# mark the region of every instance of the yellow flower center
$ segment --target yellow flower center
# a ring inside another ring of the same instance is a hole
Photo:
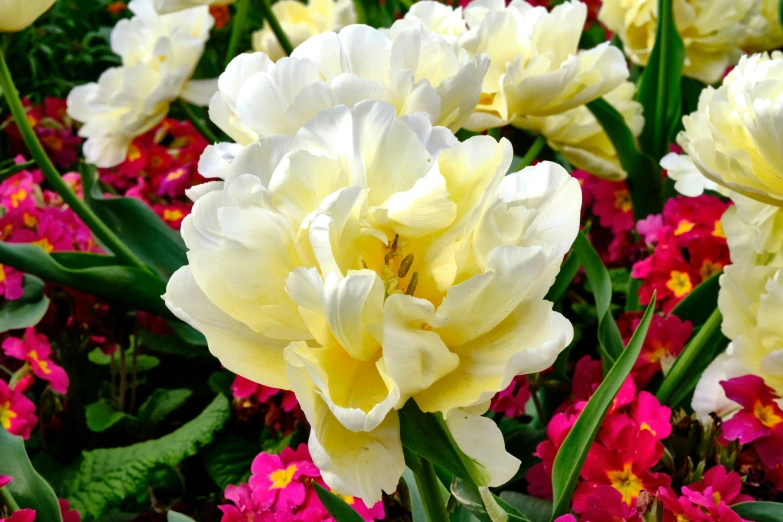
[[[30,228],[34,227],[37,223],[37,218],[33,215],[27,212],[26,211],[23,215],[23,220],[25,224],[28,228]]]
[[[167,175],[167,180],[172,181],[180,178],[186,174],[186,170],[182,168],[180,168],[172,172]]]
[[[631,211],[632,207],[631,199],[630,198],[630,194],[628,190],[620,190],[615,193],[615,207],[620,210],[624,213]]]
[[[39,246],[43,249],[48,253],[53,251],[54,247],[53,246],[48,240],[47,238],[44,238],[37,241],[32,242],[32,244],[35,244]]]
[[[712,233],[713,236],[716,237],[722,238],[726,238],[726,236],[720,220],[716,220],[715,223],[714,229]]]
[[[36,351],[34,349],[28,353],[29,358],[47,375],[52,373],[52,371],[48,365],[48,361],[44,360],[40,360]]]
[[[288,486],[293,480],[294,475],[298,468],[293,464],[284,469],[277,470],[271,473],[269,477],[272,482],[270,489],[282,489]]]
[[[18,416],[15,412],[10,409],[10,401],[0,404],[0,424],[6,429],[10,429],[11,425],[11,420]]]
[[[141,156],[141,152],[139,148],[135,145],[131,144],[128,150],[128,152],[127,157],[128,161],[134,161],[140,158]]]
[[[677,229],[674,231],[674,235],[677,236],[684,234],[691,231],[695,227],[695,223],[685,220],[681,220],[678,225]]]
[[[20,188],[17,192],[13,193],[10,197],[12,208],[17,208],[20,202],[24,201],[27,197],[28,193],[24,188]]]
[[[180,219],[184,216],[183,212],[177,209],[165,209],[163,215],[164,220],[169,221],[176,221]]]
[[[700,273],[703,279],[707,279],[713,275],[719,273],[722,269],[721,265],[717,263],[714,263],[709,260],[705,260],[702,265],[700,269]]]
[[[643,489],[642,481],[632,472],[632,463],[626,463],[622,470],[617,470],[606,472],[612,486],[622,494],[622,499],[628,506],[636,499]]]
[[[0,283],[3,283],[6,279],[6,278],[3,265],[1,263],[0,266]]]
[[[714,504],[717,506],[720,505],[720,504],[722,500],[720,492],[716,491],[714,491],[712,496]]]
[[[693,286],[689,276],[686,272],[682,272],[674,270],[670,274],[671,278],[667,281],[666,285],[674,294],[678,298],[682,297],[690,292],[693,288]]]
[[[757,401],[754,407],[754,414],[764,426],[771,428],[782,422],[783,422],[783,417],[777,414],[773,405],[765,405],[758,401]]]
[[[640,430],[645,430],[649,431],[652,435],[656,435],[656,434],[655,430],[652,429],[650,425],[643,421],[640,427]]]

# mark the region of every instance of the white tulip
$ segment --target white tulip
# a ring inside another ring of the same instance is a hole
[[[17,32],[23,30],[32,24],[45,12],[54,4],[55,0],[0,0],[0,32]]]

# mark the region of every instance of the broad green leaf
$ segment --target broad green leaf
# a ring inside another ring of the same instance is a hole
[[[723,339],[721,328],[722,315],[717,308],[713,308],[712,313],[704,325],[685,347],[677,358],[662,382],[656,396],[662,404],[673,406],[677,404],[673,399],[676,395],[680,400],[695,387],[701,374],[708,366],[715,356],[716,347]]]
[[[186,248],[180,234],[172,229],[145,203],[135,198],[125,197],[104,198],[97,184],[97,170],[92,166],[84,164],[81,170],[84,195],[86,203],[101,219],[134,253],[144,263],[166,278],[170,277],[176,270],[187,263]]]
[[[33,244],[15,244],[0,241],[0,264],[6,264],[24,272],[29,273],[42,279],[91,294],[110,303],[120,303],[132,309],[141,309],[163,317],[173,317],[160,297],[165,291],[166,285],[164,281],[140,269],[116,265],[104,265],[96,262],[105,260],[106,256],[99,256],[88,254],[82,254],[78,257],[51,256],[38,246]],[[58,259],[79,260],[83,263],[87,260],[96,261],[91,267],[71,267],[59,262]]]
[[[572,496],[582,467],[603,420],[621,386],[633,367],[641,351],[655,307],[655,297],[653,297],[636,331],[633,335],[628,345],[612,367],[579,416],[556,455],[552,469],[553,507],[552,520],[569,511]]]
[[[560,300],[565,294],[567,290],[577,273],[581,265],[579,257],[572,252],[566,258],[552,286],[546,295],[546,299],[554,303]]]
[[[717,306],[717,301],[720,288],[719,280],[721,274],[715,274],[700,284],[694,289],[674,307],[671,313],[681,319],[690,321],[696,326],[704,324],[707,320],[712,312]]]
[[[44,284],[42,280],[29,274],[24,274],[23,289],[24,294],[21,298],[14,300],[3,299],[0,303],[0,333],[16,329],[21,329],[34,326],[43,318],[49,306],[49,300],[44,293]]]
[[[173,511],[168,511],[167,516],[167,522],[196,522],[194,519],[181,513]]]
[[[62,518],[57,497],[49,484],[34,469],[27,455],[22,437],[11,434],[0,424],[0,475],[12,476],[13,481],[5,486],[20,507],[33,509],[37,510],[37,519],[43,521],[62,522]]]
[[[678,33],[675,23],[673,8],[673,0],[658,0],[658,22],[655,43],[642,76],[637,97],[644,109],[645,125],[640,138],[642,149],[655,160],[660,160],[667,152],[680,119],[682,107],[681,80],[685,56],[685,50],[682,39]]]
[[[237,485],[246,481],[250,475],[250,466],[261,448],[236,435],[230,435],[223,434],[203,452],[202,460],[206,471],[218,487],[223,490],[230,484]]]
[[[612,281],[608,271],[601,261],[600,257],[581,231],[577,236],[573,247],[574,255],[579,257],[593,291],[596,302],[596,312],[598,319],[598,330],[599,350],[605,370],[613,364],[623,351],[623,343],[621,335],[610,310],[612,295]]]
[[[172,433],[163,437],[126,447],[93,450],[83,452],[79,471],[63,483],[63,492],[73,507],[79,511],[84,522],[96,519],[114,508],[119,507],[126,498],[144,491],[155,468],[161,466],[176,466],[186,458],[195,455],[202,448],[211,442],[230,416],[231,409],[228,399],[222,395],[217,397],[201,414]]]
[[[140,406],[136,416],[142,430],[150,431],[158,425],[171,413],[183,405],[192,394],[192,391],[188,389],[172,389],[170,390],[158,388],[150,395],[144,403]]]
[[[744,502],[731,506],[731,509],[743,519],[753,522],[783,522],[783,503],[767,502]]]
[[[538,498],[512,491],[505,491],[500,494],[500,498],[516,509],[532,522],[548,522],[552,513],[552,503],[546,500]]]
[[[588,108],[600,123],[616,150],[622,167],[628,175],[626,182],[632,200],[634,217],[638,220],[646,217],[651,214],[661,213],[663,207],[661,170],[655,161],[639,149],[635,138],[625,122],[621,114],[602,98],[586,104]]]
[[[534,455],[535,449],[538,444],[546,439],[546,432],[544,428],[539,428],[526,424],[519,423],[519,425],[509,429],[503,430],[502,426],[505,443],[506,451],[521,461],[520,468],[509,483],[512,483],[524,477],[527,472],[538,460]]]
[[[315,489],[317,495],[328,512],[338,522],[364,522],[362,517],[344,500],[330,491],[313,482],[312,484]]]
[[[413,473],[410,468],[406,467],[402,477],[405,484],[405,488],[407,492],[407,506],[411,512],[413,522],[429,522],[425,508]],[[444,506],[448,499],[449,494],[445,487],[441,486],[441,494]]]
[[[404,407],[399,410],[401,435],[402,443],[404,447],[436,465],[440,466],[454,475],[473,483],[471,472],[475,467],[471,464],[472,460],[462,452],[453,440],[440,415],[422,412],[414,400],[408,400]]]
[[[99,400],[97,402],[87,405],[85,409],[86,422],[88,427],[91,431],[99,433],[104,431],[126,418],[128,415],[117,410],[115,406],[104,400]]]
[[[206,347],[207,343],[206,339],[202,333],[196,330],[187,324],[177,320],[169,320],[168,323],[177,336],[185,342],[190,345]]]
[[[475,517],[481,522],[494,522],[495,517],[489,514],[485,499],[483,499],[477,487],[456,477],[451,486],[451,492],[455,499],[471,513]],[[531,522],[521,513],[515,508],[501,498],[496,496],[487,490],[485,493],[489,502],[494,505],[489,506],[489,510],[500,510],[501,515],[504,514],[508,517],[508,522]]]

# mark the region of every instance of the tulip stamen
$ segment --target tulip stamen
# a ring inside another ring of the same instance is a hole
[[[398,270],[398,276],[400,279],[405,278],[411,268],[414,257],[413,254],[408,254],[402,261]]]
[[[411,296],[413,295],[417,285],[418,281],[418,272],[414,272],[412,275],[410,282],[405,292],[405,294]]]

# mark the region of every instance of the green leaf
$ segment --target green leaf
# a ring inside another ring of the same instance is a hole
[[[650,156],[658,160],[666,154],[680,120],[682,105],[681,80],[686,50],[676,28],[672,4],[673,0],[658,0],[658,21],[655,42],[640,82],[637,99],[643,106],[645,125],[640,138],[643,150]]]
[[[142,262],[151,267],[159,274],[166,278],[170,277],[178,268],[187,264],[186,247],[179,233],[170,228],[147,204],[135,198],[125,197],[105,198],[97,184],[97,169],[90,165],[84,164],[81,170],[85,202],[100,218],[130,249]]]
[[[49,300],[44,294],[44,285],[43,280],[25,273],[23,283],[23,296],[15,300],[3,299],[0,305],[0,333],[16,329],[21,329],[34,326],[42,319],[49,307]]]
[[[230,416],[230,405],[228,399],[222,395],[217,397],[200,415],[169,435],[126,447],[93,450],[83,452],[81,464],[77,473],[63,483],[63,492],[73,507],[79,511],[84,522],[98,518],[113,508],[119,507],[126,498],[143,492],[155,468],[159,466],[176,466],[186,458],[195,455],[202,448],[211,442]]]
[[[402,443],[404,447],[436,465],[440,466],[454,475],[473,483],[471,472],[476,467],[471,464],[472,460],[462,452],[453,440],[439,413],[434,414],[422,412],[414,400],[409,400],[399,412]]]
[[[208,345],[204,335],[190,326],[178,320],[176,321],[171,320],[167,322],[177,336],[189,345],[205,347]]]
[[[610,104],[601,98],[587,104],[588,108],[596,118],[606,133],[616,151],[622,167],[628,175],[626,182],[632,200],[634,217],[638,220],[646,217],[651,214],[661,213],[663,207],[661,170],[654,160],[639,150],[636,139],[620,113]]]
[[[456,500],[481,522],[495,522],[493,517],[487,511],[486,501],[481,496],[479,489],[463,480],[456,477],[451,486],[451,492]],[[521,513],[515,508],[499,497],[486,490],[487,501],[494,504],[489,507],[490,510],[500,510],[505,512],[510,522],[531,522]]]
[[[173,511],[168,511],[167,516],[167,522],[197,522],[193,518],[177,512]]]
[[[591,445],[597,434],[602,422],[623,382],[629,374],[640,353],[655,307],[655,298],[654,296],[628,345],[612,367],[579,416],[560,448],[555,458],[552,471],[553,499],[553,506],[552,520],[569,511],[572,496],[581,470]]]
[[[119,349],[110,355],[105,354],[100,348],[94,348],[88,355],[88,360],[94,364],[101,366],[109,366],[113,357],[117,369],[119,370],[120,353]],[[142,373],[154,369],[160,364],[160,360],[156,357],[149,355],[142,354],[137,356],[136,360],[137,372]],[[126,373],[132,372],[133,366],[133,350],[125,350],[125,363]]]
[[[13,481],[5,487],[21,508],[28,508],[37,510],[38,519],[43,521],[62,522],[62,518],[57,497],[49,484],[34,469],[27,455],[22,437],[10,434],[5,428],[0,425],[0,468],[0,475],[12,476]]]
[[[572,252],[566,258],[552,286],[546,295],[546,299],[554,303],[560,300],[565,294],[567,290],[577,273],[581,265],[579,257]]]
[[[692,322],[696,326],[704,324],[707,320],[712,312],[717,306],[717,301],[720,288],[719,280],[721,274],[715,274],[700,284],[694,289],[674,307],[671,313],[675,315],[682,320],[687,320]]]
[[[402,477],[405,484],[405,488],[407,492],[407,506],[411,512],[413,522],[429,522],[422,498],[416,482],[414,473],[407,466]],[[449,497],[449,492],[441,484],[441,496],[445,505]]]
[[[526,495],[512,491],[505,491],[500,494],[500,498],[516,509],[532,522],[548,522],[552,513],[552,503],[546,500]]]
[[[87,405],[85,409],[86,422],[89,429],[94,432],[99,433],[104,431],[126,418],[128,415],[117,410],[115,406],[103,400]]]
[[[363,522],[363,518],[351,507],[344,500],[328,490],[313,481],[312,485],[314,486],[317,495],[328,512],[338,522]]]
[[[140,407],[137,414],[139,424],[143,430],[149,431],[153,429],[159,424],[171,413],[183,405],[192,394],[192,391],[188,389],[173,389],[169,390],[157,388]]]
[[[714,307],[712,313],[706,322],[699,331],[684,348],[663,380],[656,396],[662,404],[673,406],[677,404],[672,398],[682,399],[695,388],[697,382],[702,373],[714,358],[716,354],[716,348],[724,339],[721,330],[722,317],[720,311]]]
[[[610,308],[612,297],[612,281],[608,271],[601,261],[600,257],[584,234],[580,232],[577,236],[573,247],[574,255],[578,256],[584,269],[596,300],[596,312],[598,319],[598,329],[599,351],[605,370],[611,366],[623,351],[624,344],[621,335],[613,317]]]
[[[198,357],[212,357],[205,346],[190,344],[182,340],[181,336],[173,335],[158,335],[142,329],[139,333],[139,344],[153,351],[158,352],[175,355],[190,359]],[[171,321],[172,325],[175,322]]]
[[[160,297],[165,292],[166,282],[140,269],[125,266],[100,264],[112,257],[82,254],[78,257],[70,256],[51,256],[37,245],[0,242],[0,264],[6,264],[24,272],[32,274],[46,281],[54,282],[64,286],[85,292],[112,303],[120,303],[132,309],[141,309],[163,317],[173,317]],[[87,260],[94,261],[90,267],[72,267],[58,261],[59,259],[76,260],[84,264]]]
[[[236,435],[223,435],[206,449],[202,458],[205,469],[211,478],[220,489],[224,490],[230,484],[237,485],[246,481],[250,475],[250,468],[253,460],[259,452],[259,448],[255,445]]]
[[[745,520],[756,522],[783,522],[783,503],[767,502],[744,502],[731,506],[732,510]]]

